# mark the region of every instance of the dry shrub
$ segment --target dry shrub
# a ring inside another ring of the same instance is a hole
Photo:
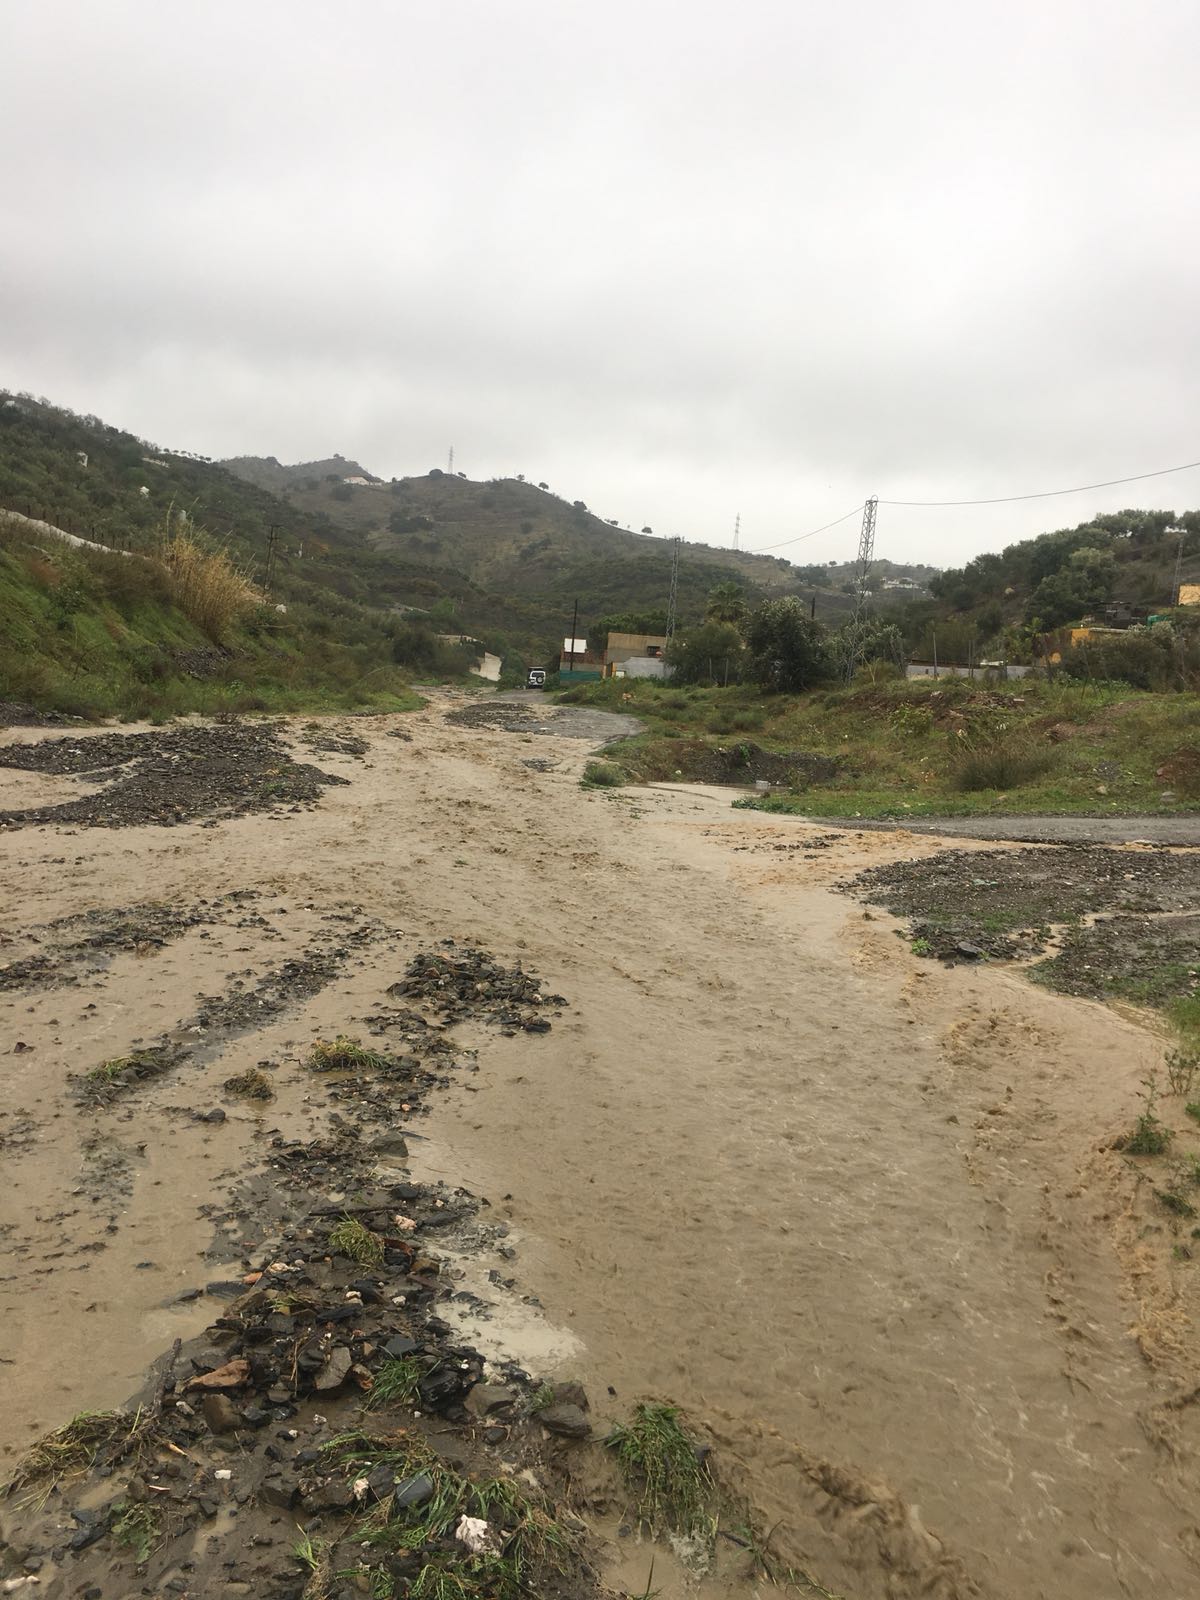
[[[1054,764],[1051,752],[1037,746],[1020,733],[995,733],[965,737],[952,754],[951,776],[954,787],[967,792],[1015,789],[1045,774]]]
[[[224,550],[206,550],[187,533],[177,531],[161,546],[161,558],[168,572],[174,599],[184,613],[213,639],[219,639],[231,623],[260,603],[260,596],[248,578]]]

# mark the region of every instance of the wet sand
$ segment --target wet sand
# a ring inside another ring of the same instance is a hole
[[[832,883],[869,863],[937,851],[938,840],[729,811],[727,793],[579,790],[582,741],[446,726],[444,698],[414,717],[352,723],[371,743],[364,762],[322,753],[318,764],[352,780],[308,812],[175,827],[79,831],[49,826],[0,835],[0,964],[29,954],[31,930],[75,912],[160,898],[180,905],[255,888],[274,939],[231,918],[67,987],[0,993],[0,1151],[10,1178],[0,1209],[7,1255],[0,1292],[7,1397],[0,1444],[10,1452],[75,1409],[123,1400],[149,1358],[212,1314],[163,1302],[219,1271],[200,1256],[214,1241],[200,1209],[247,1165],[270,1128],[300,1137],[307,1124],[299,1051],[350,1013],[365,1014],[420,944],[451,935],[529,962],[571,1006],[545,1042],[491,1040],[480,1070],[434,1103],[416,1165],[487,1195],[514,1227],[521,1285],[578,1344],[563,1365],[618,1410],[646,1394],[675,1399],[714,1434],[721,1463],[758,1509],[777,1555],[857,1600],[929,1595],[1093,1600],[1093,1596],[1187,1596],[1200,1587],[1194,1280],[1165,1223],[1111,1144],[1162,1041],[1094,1004],[1041,994],[1012,971],[937,968],[912,956],[892,919],[833,892]],[[235,978],[308,949],[334,907],[374,930],[327,986],[289,1013],[108,1109],[77,1110],[66,1078],[180,1023]],[[278,1062],[274,1105],[240,1108],[216,1129],[186,1114],[217,1103],[220,1081],[265,1057]],[[759,856],[739,845],[840,833],[828,849]],[[0,773],[0,808],[33,802]]]

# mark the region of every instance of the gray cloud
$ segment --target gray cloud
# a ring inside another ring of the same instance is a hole
[[[448,445],[473,477],[521,470],[621,521],[724,544],[740,510],[746,545],[770,545],[837,515],[867,495],[950,500],[1110,478],[1195,458],[1200,348],[1193,282],[1200,249],[1200,116],[1194,90],[1200,12],[1190,0],[1009,0],[882,0],[571,4],[558,0],[212,6],[17,0],[0,21],[0,135],[10,159],[0,202],[0,379],[206,454],[271,453],[289,461],[339,450],[390,476],[443,463]],[[1122,504],[1200,505],[1200,473],[1057,501],[966,511],[884,511],[880,552],[942,563]],[[787,551],[799,560],[850,553],[848,525]]]

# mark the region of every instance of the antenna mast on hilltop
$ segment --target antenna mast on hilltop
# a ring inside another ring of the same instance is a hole
[[[864,506],[855,577],[855,607],[850,633],[850,644],[847,656],[847,684],[853,680],[861,650],[862,630],[866,607],[868,581],[873,561],[878,498],[873,496],[867,499]]]
[[[676,620],[681,539],[676,535],[672,540],[672,554],[670,584],[665,635],[669,641],[673,636]]]
[[[735,517],[735,524],[733,542],[733,548],[736,552],[739,548],[740,530],[740,511]]]
[[[452,475],[454,470],[454,448],[452,444],[449,448],[448,461],[448,473]]]

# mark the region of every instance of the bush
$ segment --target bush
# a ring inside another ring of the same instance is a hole
[[[953,754],[951,773],[954,786],[962,791],[1007,790],[1019,787],[1046,772],[1054,762],[1050,752],[1035,745],[1024,737],[1004,734],[995,734],[967,744]]]
[[[585,785],[604,787],[619,787],[627,781],[627,773],[619,766],[612,762],[592,760],[588,762],[584,769],[582,781]]]

